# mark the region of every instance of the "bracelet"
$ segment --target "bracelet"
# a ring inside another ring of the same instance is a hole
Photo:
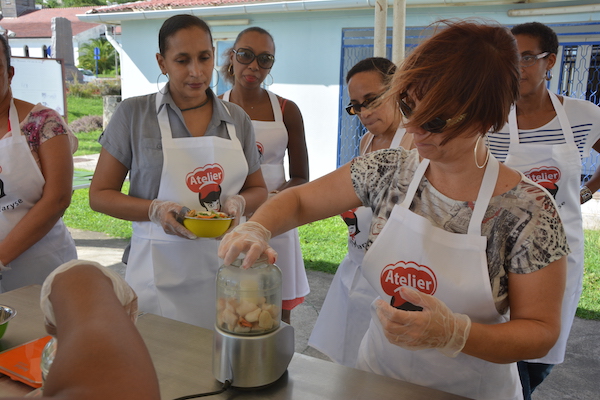
[[[593,198],[593,193],[587,186],[583,186],[580,191],[580,198],[581,204],[585,203]]]

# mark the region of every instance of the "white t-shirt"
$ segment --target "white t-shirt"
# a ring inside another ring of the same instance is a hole
[[[567,97],[563,97],[563,104],[574,134],[574,138],[582,158],[589,156],[591,148],[600,138],[600,108],[589,101]],[[525,144],[542,143],[550,145],[564,144],[566,142],[557,117],[545,125],[539,128],[528,130],[519,129],[519,142]],[[509,147],[510,139],[508,123],[499,132],[489,134],[489,140],[491,153],[501,162],[505,162]]]

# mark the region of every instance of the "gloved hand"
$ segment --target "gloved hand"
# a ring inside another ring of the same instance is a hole
[[[389,342],[409,350],[417,350],[435,348],[448,357],[456,357],[464,347],[470,332],[471,324],[470,318],[466,315],[452,312],[443,302],[432,296],[420,292],[404,285],[400,290],[401,297],[415,305],[423,307],[423,311],[407,311],[396,309],[382,300],[376,301],[377,314],[383,328],[385,335]]]
[[[240,253],[247,253],[242,264],[242,268],[247,269],[264,253],[267,257],[269,263],[273,264],[277,258],[277,252],[267,244],[271,237],[270,231],[257,222],[249,221],[235,227],[230,233],[226,234],[220,244],[218,251],[218,256],[223,259],[225,265],[229,265],[236,260]]]
[[[233,195],[228,198],[225,202],[221,211],[233,217],[234,218],[228,230],[228,232],[230,231],[238,225],[239,225],[241,217],[243,216],[245,211],[246,201],[244,197],[240,195]]]
[[[72,260],[60,266],[51,273],[45,280],[42,286],[40,300],[40,305],[45,317],[45,321],[46,331],[50,334],[56,336],[56,323],[52,304],[49,299],[54,279],[57,275],[79,265],[89,265],[97,268],[111,279],[116,296],[120,301],[131,320],[135,323],[138,315],[138,306],[137,295],[125,280],[116,272],[96,262],[83,260]]]
[[[181,211],[183,207],[175,202],[157,200],[159,199],[153,199],[149,208],[148,215],[150,220],[164,229],[165,233],[175,235],[189,239],[197,239],[197,236],[184,227],[182,224],[177,221],[176,217]]]

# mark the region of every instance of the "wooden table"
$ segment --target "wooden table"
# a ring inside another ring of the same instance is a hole
[[[283,377],[268,388],[257,390],[247,390],[231,389],[210,399],[282,399],[291,400],[384,399],[439,400],[462,399],[461,397],[328,362],[296,353]],[[187,395],[218,390],[222,385],[212,376],[212,354],[213,332],[205,329],[151,314],[144,314],[138,319],[137,326],[144,339],[152,357],[159,379],[162,399],[171,399]],[[17,310],[17,315],[9,324],[6,334],[0,341],[0,350],[5,350],[46,335],[43,325],[43,316],[39,306],[40,285],[35,285],[0,294],[0,304],[11,306]],[[0,397],[23,396],[33,389],[2,375],[0,379]]]

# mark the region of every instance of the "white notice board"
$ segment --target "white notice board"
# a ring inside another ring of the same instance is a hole
[[[17,57],[11,57],[11,64],[14,68],[15,72],[11,85],[13,97],[19,99],[35,104],[39,103],[55,110],[66,119],[66,104],[64,70],[61,59]]]

